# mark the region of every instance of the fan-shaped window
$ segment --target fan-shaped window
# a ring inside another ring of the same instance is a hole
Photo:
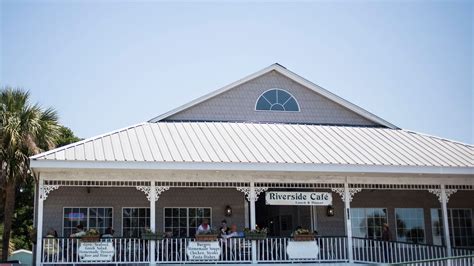
[[[284,90],[280,89],[270,89],[263,93],[258,99],[256,103],[256,110],[268,111],[292,111],[296,112],[299,111],[299,106],[295,98],[288,92]]]

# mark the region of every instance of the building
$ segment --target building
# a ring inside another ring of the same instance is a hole
[[[239,228],[261,226],[269,227],[269,238],[262,240],[233,239],[231,248],[223,248],[217,257],[207,257],[212,262],[276,262],[289,261],[398,262],[468,254],[467,248],[474,248],[473,210],[474,206],[474,146],[402,129],[306,80],[278,64],[275,64],[149,121],[88,139],[31,157],[31,167],[39,180],[36,206],[38,235],[36,260],[38,264],[92,262],[91,258],[83,259],[77,250],[82,241],[67,238],[80,222],[88,229],[95,228],[103,233],[108,226],[115,228],[115,238],[108,258],[93,260],[120,263],[194,263],[187,251],[202,218],[209,218],[212,227],[218,227],[222,218]],[[310,257],[288,255],[291,234],[298,225],[318,232],[318,254]],[[317,192],[332,197],[330,204],[307,205],[304,200],[288,205],[266,205],[265,197],[271,191],[284,196],[296,192]],[[152,241],[139,239],[145,228],[161,232],[172,232],[174,238]],[[392,242],[380,241],[383,223],[389,223]],[[55,228],[63,239],[43,238],[48,228]],[[52,254],[45,254],[45,250],[52,247]]]

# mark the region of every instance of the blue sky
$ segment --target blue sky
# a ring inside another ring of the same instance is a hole
[[[365,1],[263,2],[178,2],[58,1],[15,1],[3,0],[1,4],[1,42],[0,85],[18,86],[30,90],[34,101],[57,108],[62,123],[74,130],[78,136],[86,138],[147,120],[239,79],[276,62],[334,93],[403,128],[474,144],[473,39],[474,5],[469,1]]]

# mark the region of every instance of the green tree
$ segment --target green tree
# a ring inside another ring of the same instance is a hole
[[[0,89],[0,154],[1,176],[0,183],[2,187],[4,198],[3,202],[4,220],[3,243],[2,258],[7,258],[9,245],[15,206],[17,184],[24,182],[31,174],[29,168],[29,156],[54,147],[60,133],[59,130],[58,119],[56,111],[52,108],[43,109],[37,104],[30,104],[30,93],[19,89],[15,89],[8,87]]]
[[[67,127],[65,126],[60,126],[60,132],[56,145],[56,147],[60,147],[63,146],[82,140],[82,139],[74,135],[73,131]]]

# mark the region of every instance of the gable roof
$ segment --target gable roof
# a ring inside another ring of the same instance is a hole
[[[62,147],[31,157],[31,168],[63,167],[68,168],[105,168],[170,169],[166,167],[177,169],[202,169],[251,170],[266,169],[270,171],[320,171],[337,168],[339,172],[350,171],[399,173],[474,174],[474,146],[398,129],[366,127],[353,127],[310,125],[215,122],[160,122],[156,123],[143,123]]]
[[[398,127],[379,117],[356,105],[311,82],[289,70],[277,63],[275,63],[261,70],[217,90],[198,98],[190,102],[154,118],[149,120],[148,122],[158,122],[170,117],[178,113],[188,109],[212,98],[258,77],[262,76],[271,71],[275,71],[286,77],[319,94],[334,102],[335,102],[361,116],[377,124],[394,129],[398,129]]]

